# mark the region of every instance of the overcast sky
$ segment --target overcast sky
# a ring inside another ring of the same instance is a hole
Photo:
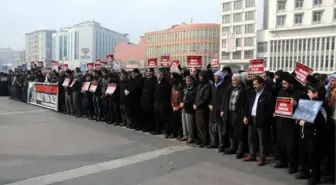
[[[14,49],[24,49],[25,39],[24,34],[39,29],[58,29],[61,27],[71,26],[82,21],[94,19],[105,27],[123,33],[129,33],[132,42],[138,42],[141,35],[145,32],[168,28],[174,24],[179,24],[183,22],[189,23],[193,17],[193,23],[219,23],[220,19],[220,0],[52,0],[0,0],[0,47],[10,47]]]

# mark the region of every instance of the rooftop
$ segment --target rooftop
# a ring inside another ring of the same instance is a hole
[[[98,27],[107,31],[115,33],[121,35],[125,37],[129,36],[128,35],[127,33],[122,33],[111,30],[102,26],[100,26],[102,25],[94,20],[92,21],[84,21],[74,25],[74,27],[84,24],[90,24],[90,25]]]

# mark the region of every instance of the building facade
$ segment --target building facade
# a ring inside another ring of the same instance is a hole
[[[27,62],[34,61],[44,61],[50,62],[52,59],[52,34],[56,32],[53,30],[38,30],[33,32],[25,34],[26,39],[25,43],[26,59]]]
[[[13,66],[14,68],[19,66],[20,65],[21,65],[26,62],[25,51],[26,50],[19,50],[21,51],[17,51],[14,53]]]
[[[335,59],[336,53],[336,0],[276,0],[269,2],[269,34],[264,41],[262,38],[258,44],[259,49],[267,48],[267,51],[261,50],[258,52],[267,52],[267,68],[273,71],[281,69],[288,71],[293,71],[295,68],[295,63],[299,62],[314,69],[315,72],[326,73],[332,73],[336,71],[336,63]]]
[[[175,25],[168,29],[164,30],[145,33],[144,38],[146,42],[145,57],[145,65],[147,65],[148,58],[158,58],[160,63],[160,57],[163,55],[170,55],[170,58],[174,60],[180,60],[181,64],[186,64],[187,56],[191,56],[194,55],[198,56],[202,56],[203,64],[204,66],[210,62],[219,52],[220,24],[182,24],[180,25]]]
[[[69,28],[62,28],[57,32],[52,34],[52,59],[58,61],[60,61],[67,60],[68,54],[68,32]]]
[[[146,42],[143,36],[138,44],[135,44],[127,42],[121,42],[116,45],[114,51],[114,56],[115,60],[117,60],[125,64],[127,69],[139,68],[143,68],[145,67],[146,49]]]
[[[268,0],[221,0],[221,27],[220,58],[221,64],[225,65],[232,64],[237,64],[239,68],[243,68],[244,65],[248,64],[249,60],[253,59],[257,57],[257,35],[259,30],[267,29],[268,25],[267,13],[268,13]]]
[[[106,55],[114,52],[114,49],[117,43],[122,42],[129,42],[129,39],[126,34],[122,34],[108,29],[103,27],[98,23],[94,21],[86,21],[75,25],[67,30],[67,49],[66,56],[67,60],[79,60],[82,62],[93,62],[99,59],[106,60]],[[65,47],[57,47],[55,44],[55,53],[62,53],[61,49]],[[63,39],[66,35],[64,32]]]
[[[4,65],[11,64],[14,62],[14,56],[16,52],[16,51],[10,48],[0,48],[0,65]]]

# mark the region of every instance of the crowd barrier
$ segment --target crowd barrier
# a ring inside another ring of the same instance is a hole
[[[58,84],[46,83],[33,82],[29,82],[27,92],[27,103],[41,107],[49,109],[56,111],[58,111],[58,92],[59,92],[58,88]]]

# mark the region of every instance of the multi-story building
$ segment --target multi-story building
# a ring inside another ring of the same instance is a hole
[[[25,61],[26,59],[25,54],[25,50],[19,50],[21,51],[17,51],[14,53],[13,66],[14,67],[16,67],[25,63],[27,61]]]
[[[93,62],[97,60],[95,59],[100,59],[105,60],[107,54],[113,54],[114,49],[116,44],[120,42],[129,42],[128,35],[116,32],[103,27],[98,23],[94,21],[86,21],[75,25],[67,30],[67,52],[66,54],[67,60],[78,60],[82,62]],[[59,49],[63,47],[57,47],[55,44],[55,53],[59,53],[63,52],[63,60],[64,58],[64,52]],[[64,39],[66,35],[64,32],[63,39]]]
[[[257,54],[257,38],[258,30],[262,30],[268,27],[267,13],[268,13],[268,0],[221,0],[221,27],[220,58],[221,64],[225,65],[236,64],[235,67],[238,68],[242,68],[248,64],[249,60],[256,58]]]
[[[57,32],[52,34],[52,59],[58,61],[66,60],[68,56],[68,32],[69,28],[62,28]]]
[[[170,58],[173,59],[180,60],[181,63],[185,65],[186,64],[187,56],[195,55],[196,56],[202,56],[204,66],[212,60],[219,52],[219,42],[220,24],[182,24],[180,25],[175,25],[168,29],[164,30],[145,33],[144,38],[146,42],[146,55],[145,62],[150,58],[156,58],[160,59],[161,55],[170,55]]]
[[[0,65],[3,65],[12,64],[14,60],[14,56],[16,51],[10,48],[0,48]]]
[[[271,0],[269,3],[269,28],[267,36],[261,34],[263,38],[258,43],[259,53],[265,53],[268,59],[266,67],[273,71],[281,69],[288,71],[293,71],[295,67],[295,62],[300,62],[314,69],[315,72],[328,73],[336,72],[336,63],[335,59],[336,53],[336,0]]]
[[[52,59],[52,34],[56,31],[52,30],[38,30],[30,33],[25,33],[26,39],[26,44],[25,48],[26,54],[26,61],[28,62],[33,61],[37,61],[50,62]]]

